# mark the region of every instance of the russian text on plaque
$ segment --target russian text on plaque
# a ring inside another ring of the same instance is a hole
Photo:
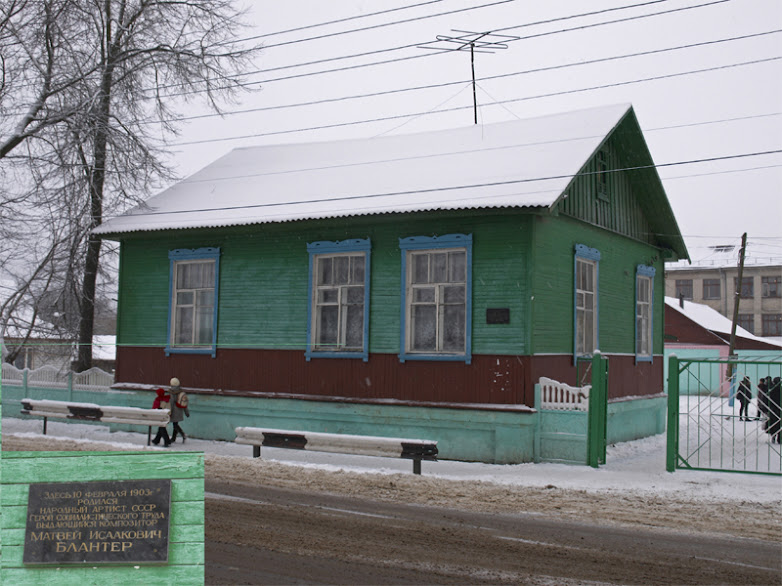
[[[23,562],[27,564],[126,563],[166,563],[168,559],[169,523],[171,487],[171,479],[144,480],[107,481],[76,483],[46,483],[30,484],[29,491]]]

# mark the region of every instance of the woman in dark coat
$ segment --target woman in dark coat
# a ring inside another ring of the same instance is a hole
[[[748,408],[752,398],[751,381],[746,375],[741,382],[738,389],[737,396],[740,403],[740,421],[746,420],[749,421],[749,413]]]
[[[781,412],[780,405],[782,390],[782,384],[779,377],[775,377],[770,385],[768,393],[768,401],[769,419],[767,431],[771,437],[772,443],[781,443]]]
[[[758,389],[758,406],[759,416],[766,418],[768,414],[768,387],[769,389],[768,381],[765,377],[761,377],[761,378],[757,385]]]

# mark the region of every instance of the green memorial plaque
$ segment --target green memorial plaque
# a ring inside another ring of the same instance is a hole
[[[29,492],[23,559],[24,564],[166,563],[168,558],[169,522],[171,487],[171,479],[108,481],[77,483],[39,483],[29,485]]]

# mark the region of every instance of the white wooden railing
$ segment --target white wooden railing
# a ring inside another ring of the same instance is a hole
[[[81,373],[63,371],[51,366],[44,366],[34,370],[17,368],[11,364],[3,363],[2,368],[2,383],[15,386],[34,387],[57,388],[79,390],[107,390],[114,383],[114,375],[97,368],[92,368]]]
[[[565,410],[588,411],[589,399],[589,393],[592,385],[587,385],[583,387],[573,387],[546,377],[540,377],[539,382],[541,389],[541,404],[539,408],[549,410]]]

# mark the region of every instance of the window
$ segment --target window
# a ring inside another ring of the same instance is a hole
[[[574,313],[575,332],[574,351],[575,357],[590,355],[597,349],[598,339],[598,265],[600,258],[599,251],[577,243],[575,250],[575,290]]]
[[[637,361],[651,361],[653,353],[652,341],[653,325],[652,317],[653,281],[656,272],[654,268],[649,266],[639,265],[636,272],[636,347],[635,352]]]
[[[720,299],[720,279],[703,279],[703,299],[707,299],[711,300],[716,299]]]
[[[169,252],[170,266],[170,303],[168,345],[166,349],[167,354],[175,352],[210,353],[214,358],[216,350],[216,335],[218,276],[220,248],[201,248],[199,249],[177,249]]]
[[[762,314],[762,336],[782,336],[782,314]]]
[[[782,297],[782,290],[780,286],[782,282],[782,277],[778,276],[764,276],[761,278],[762,282],[762,298],[777,298]]]
[[[471,327],[471,275],[472,235],[452,234],[439,237],[415,237],[400,239],[404,284],[402,299],[403,322],[400,359],[430,359],[471,361],[470,345]]]
[[[754,325],[754,314],[739,314],[738,317],[737,325],[742,328],[753,334],[755,330]]]
[[[684,299],[693,300],[693,284],[692,279],[676,279],[675,282],[676,298],[680,300],[683,296]]]
[[[339,242],[319,241],[307,245],[310,259],[308,338],[309,342],[306,354],[307,360],[313,357],[360,357],[367,361],[368,355],[369,258],[370,240],[354,239]]]
[[[754,277],[743,277],[742,279],[740,295],[741,298],[754,298]],[[734,278],[734,291],[738,291],[738,278]]]

